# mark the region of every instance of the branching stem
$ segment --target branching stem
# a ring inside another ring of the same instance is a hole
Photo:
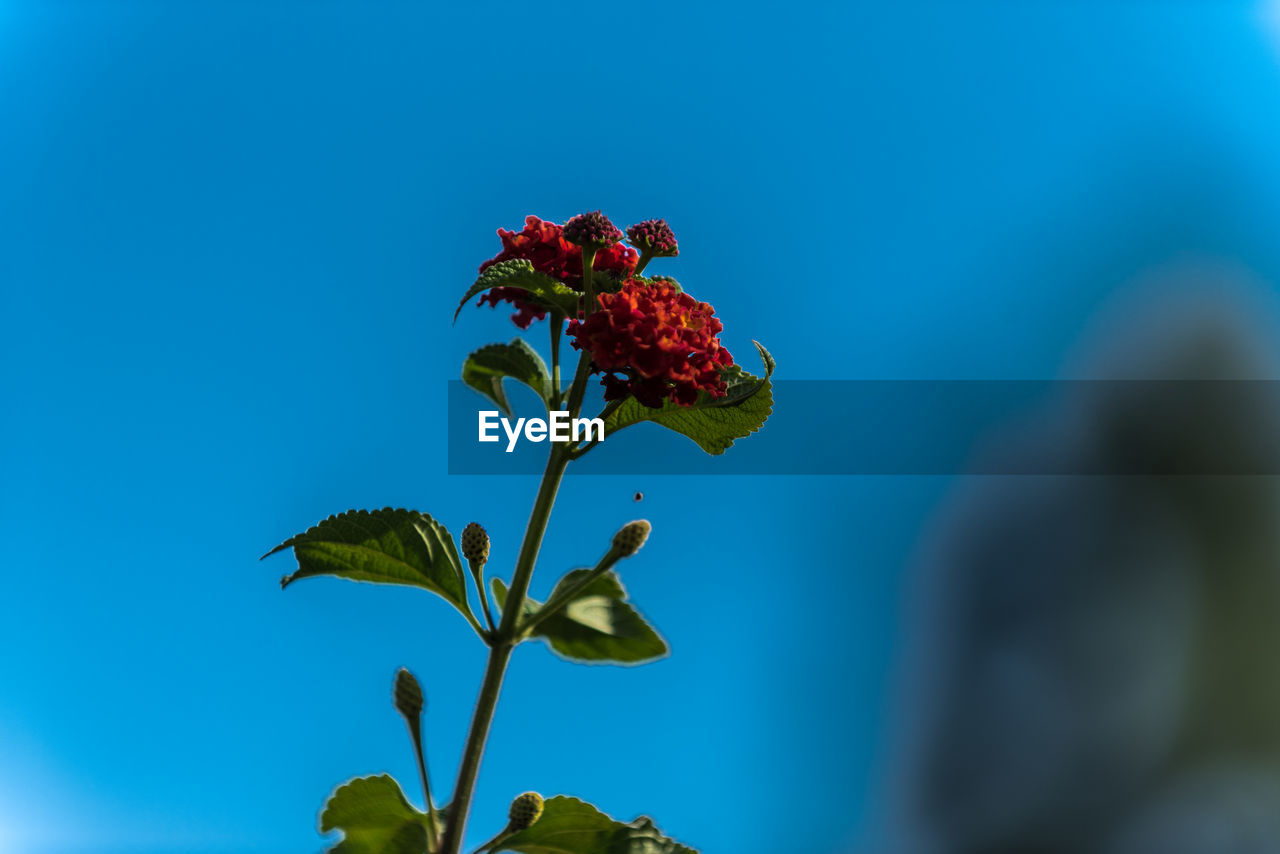
[[[489,654],[452,797],[440,854],[460,854],[468,815],[482,758],[512,651],[520,639],[519,619],[559,487],[568,464],[574,457],[565,445],[553,445],[551,449],[517,560],[511,584],[496,632],[489,633]],[[569,395],[569,408],[574,418],[579,415],[591,366],[590,357],[584,352],[580,357]],[[588,308],[594,299],[592,284],[592,264],[595,253],[583,251],[583,278]],[[553,376],[559,376],[558,334],[553,333]]]
[[[568,463],[567,455],[556,445],[551,451],[528,525],[498,629],[492,640],[486,667],[458,774],[442,847],[441,854],[459,854],[478,772],[508,663],[515,644],[516,619],[522,610],[536,560],[561,480]]]

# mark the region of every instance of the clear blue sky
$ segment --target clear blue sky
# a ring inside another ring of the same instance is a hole
[[[729,348],[745,357],[752,337],[767,343],[789,379],[1056,377],[1080,334],[1123,283],[1186,252],[1229,260],[1272,282],[1280,278],[1280,66],[1274,37],[1254,3],[1047,3],[768,5],[89,2],[0,2],[0,466],[4,550],[0,661],[0,850],[18,852],[317,852],[316,812],[333,785],[353,775],[390,770],[417,796],[407,738],[387,699],[396,666],[417,670],[429,695],[430,757],[438,788],[450,785],[484,654],[446,605],[421,592],[319,579],[278,590],[292,559],[257,555],[327,514],[351,507],[410,506],[435,514],[454,530],[480,519],[494,536],[494,567],[509,567],[537,481],[446,475],[444,387],[471,348],[512,335],[502,313],[473,311],[451,329],[450,313],[503,228],[601,207],[620,224],[663,215],[679,234],[683,255],[666,269],[719,310]],[[476,842],[520,790],[577,794],[626,819],[643,812],[706,854],[876,851],[903,575],[947,482],[939,478],[571,478],[553,521],[535,594],[566,569],[594,559],[620,523],[644,514],[656,533],[624,575],[631,594],[674,646],[671,659],[636,670],[574,667],[533,646],[517,653],[478,790]]]

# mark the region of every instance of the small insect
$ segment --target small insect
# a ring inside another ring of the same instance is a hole
[[[634,501],[638,502],[643,500],[643,493],[638,491],[634,494]]]

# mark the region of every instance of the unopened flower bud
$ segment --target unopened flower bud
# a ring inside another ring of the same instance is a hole
[[[672,231],[663,218],[642,222],[627,228],[627,239],[630,244],[643,252],[647,252],[654,257],[674,257],[679,254],[677,241]]]
[[[615,534],[612,543],[614,549],[621,553],[621,557],[629,557],[635,554],[645,543],[651,530],[651,524],[645,520],[637,520],[627,524]]]
[[[518,796],[512,801],[509,812],[509,829],[513,832],[521,831],[533,825],[540,817],[543,811],[544,803],[542,796],[535,792],[527,792]]]
[[[464,527],[461,537],[461,550],[463,555],[471,565],[474,568],[487,562],[490,552],[490,540],[484,528],[477,523],[473,522]]]
[[[420,685],[412,673],[405,668],[401,668],[396,675],[393,691],[393,699],[396,709],[407,719],[412,722],[417,721],[421,714],[424,706],[424,698]]]
[[[600,210],[583,214],[570,218],[563,226],[562,237],[568,242],[589,249],[600,249],[620,242],[624,235]]]

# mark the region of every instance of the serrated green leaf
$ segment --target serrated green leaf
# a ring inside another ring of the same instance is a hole
[[[512,851],[524,854],[699,854],[696,850],[680,844],[662,834],[649,818],[642,817],[630,823],[616,821],[593,806],[575,798],[558,796],[546,800],[541,817],[530,827],[503,839],[492,852]]]
[[[336,789],[327,802],[320,817],[320,830],[324,835],[339,830],[343,835],[342,840],[329,850],[329,854],[425,854],[428,836],[427,816],[409,803],[398,783],[387,774],[353,779]]]
[[[491,399],[509,417],[513,416],[502,382],[507,376],[522,383],[537,392],[545,404],[551,396],[551,380],[545,364],[540,355],[522,339],[516,337],[508,344],[492,344],[481,348],[471,354],[463,365],[462,378],[465,383]]]
[[[454,323],[461,311],[472,298],[495,287],[513,288],[526,292],[530,301],[570,317],[577,315],[580,294],[557,279],[536,271],[530,261],[522,259],[512,259],[492,265],[480,275],[463,297],[454,315]]]
[[[374,511],[354,510],[329,517],[306,531],[290,538],[266,554],[264,558],[292,546],[299,568],[281,581],[283,587],[305,577],[331,575],[356,581],[416,586],[436,593],[452,603],[474,623],[467,601],[463,571],[453,538],[445,527],[426,514],[413,510],[386,508]]]
[[[661,408],[649,408],[630,397],[605,419],[607,436],[634,424],[651,421],[690,438],[706,452],[713,455],[723,454],[738,439],[746,437],[760,428],[771,413],[773,405],[771,379],[775,366],[773,358],[759,342],[753,342],[758,350],[765,368],[765,377],[756,377],[735,365],[722,372],[727,388],[725,397],[714,398],[704,393],[691,406],[682,406],[666,401]]]
[[[594,580],[559,612],[540,623],[534,631],[534,636],[543,638],[557,654],[574,661],[597,663],[637,664],[665,656],[670,651],[665,641],[627,600],[627,594],[616,574],[610,570]],[[567,574],[557,585],[550,598],[591,572],[587,569],[576,569]],[[499,608],[505,605],[507,590],[502,581],[495,578],[491,583]],[[526,616],[537,612],[542,604],[526,596],[523,609]]]

